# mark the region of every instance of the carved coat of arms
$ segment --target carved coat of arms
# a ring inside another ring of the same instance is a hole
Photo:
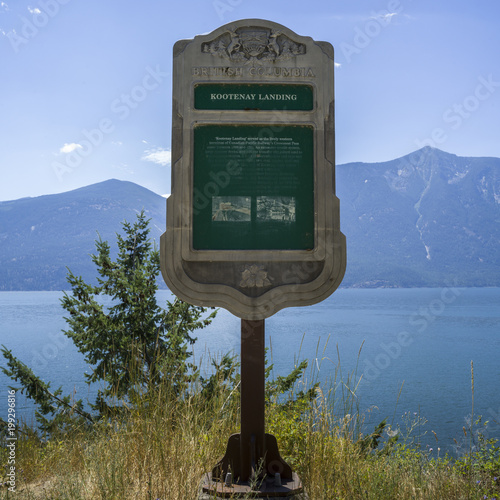
[[[258,28],[241,28],[234,31],[229,31],[221,35],[212,41],[202,44],[202,52],[207,53],[236,62],[249,63],[256,63],[268,61],[286,60],[305,53],[306,49],[305,45],[294,41],[278,30],[273,30]]]

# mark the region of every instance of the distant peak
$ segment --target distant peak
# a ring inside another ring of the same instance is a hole
[[[450,155],[455,156],[440,149],[430,146],[425,146],[420,149],[414,152],[415,153],[428,153],[426,154],[432,153],[437,154]]]
[[[419,163],[426,158],[439,158],[444,160],[446,158],[456,158],[457,155],[450,153],[434,147],[429,146],[425,146],[417,150],[402,157],[401,159],[408,160],[414,163],[416,160],[418,164]]]

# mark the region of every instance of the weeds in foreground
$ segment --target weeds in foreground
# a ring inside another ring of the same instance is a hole
[[[147,393],[121,417],[99,421],[89,430],[74,429],[62,438],[44,440],[26,426],[17,441],[16,460],[18,473],[15,497],[6,487],[0,488],[0,498],[43,499],[153,499],[177,500],[197,498],[201,478],[224,453],[228,436],[239,430],[239,404],[237,375],[230,384],[227,370],[224,377],[211,379],[209,396],[193,389],[191,396],[179,399],[168,382]],[[368,434],[362,434],[362,416],[356,409],[355,389],[339,391],[341,381],[334,380],[329,391],[312,383],[312,390],[304,390],[304,364],[297,364],[297,370],[268,384],[267,431],[277,436],[281,454],[301,477],[311,500],[348,499],[500,499],[500,450],[495,439],[488,438],[480,416],[468,424],[472,445],[460,458],[435,457],[420,448],[413,434],[422,423],[421,417],[406,413],[403,427],[394,429],[384,420]],[[6,464],[6,449],[2,447],[0,462]]]

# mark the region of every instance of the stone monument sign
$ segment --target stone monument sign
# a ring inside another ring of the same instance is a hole
[[[334,56],[331,44],[298,35],[284,26],[266,20],[248,19],[229,23],[208,34],[177,42],[174,47],[172,151],[172,192],[167,202],[167,229],[161,240],[162,273],[168,286],[177,296],[192,304],[223,307],[242,319],[261,320],[285,307],[312,304],[327,298],[340,285],[345,269],[345,237],[340,231],[339,202],[335,194],[334,88]]]

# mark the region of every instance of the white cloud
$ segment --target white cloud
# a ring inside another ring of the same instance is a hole
[[[380,11],[382,12],[372,12],[372,14],[370,18],[379,22],[385,26],[386,25],[390,23],[391,23],[393,17],[398,15],[398,13],[396,12]]]
[[[9,11],[9,9],[8,5],[4,2],[0,2],[0,6],[3,10],[8,11]]]
[[[59,152],[62,153],[70,153],[76,150],[77,149],[82,149],[82,147],[80,144],[74,143],[65,143],[63,147],[60,148]]]
[[[171,160],[171,151],[160,148],[155,148],[157,149],[152,149],[146,150],[144,155],[141,159],[146,161],[150,161],[157,164],[164,166],[170,164]]]
[[[31,14],[35,15],[33,14],[41,14],[41,10],[37,8],[32,8],[29,6],[28,5],[28,10]]]
[[[342,66],[341,63],[339,63],[335,62],[334,64],[335,68],[340,68]]]
[[[382,26],[386,26],[392,24],[400,25],[406,21],[412,20],[412,17],[409,15],[404,13],[398,12],[380,11],[382,12],[372,12],[372,16],[369,18],[378,21]]]
[[[391,19],[392,17],[397,15],[397,13],[395,12],[391,13],[388,13],[382,16],[383,18],[387,20],[387,19]]]

